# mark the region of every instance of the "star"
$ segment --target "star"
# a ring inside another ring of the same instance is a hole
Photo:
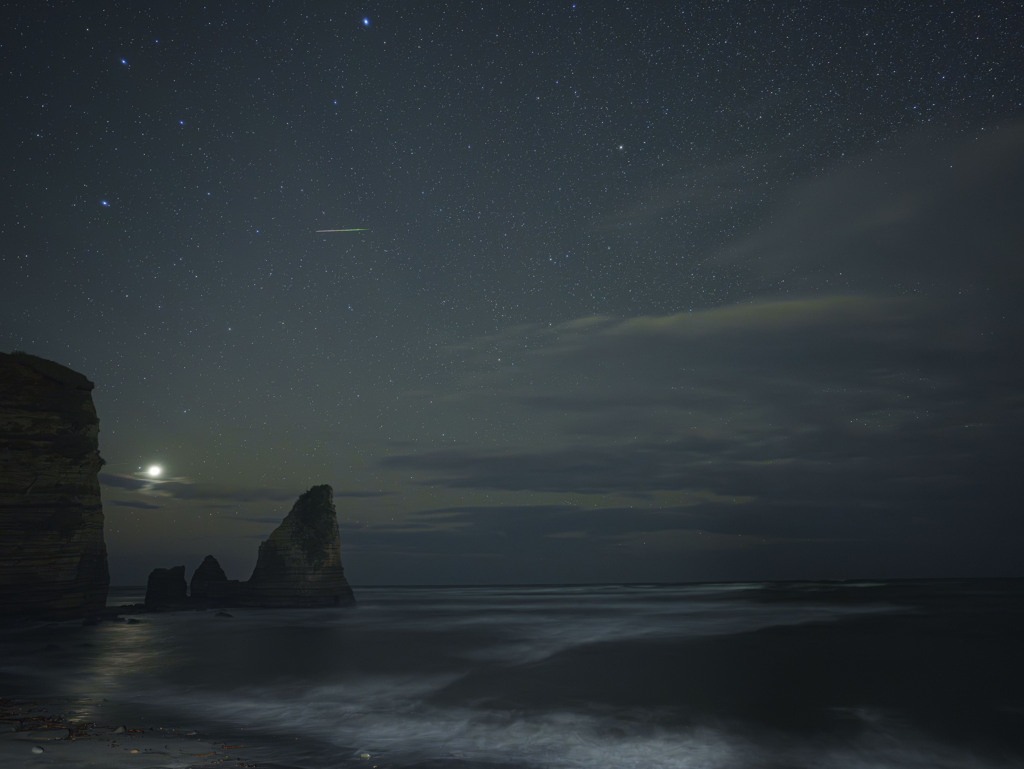
[[[1004,383],[1021,379],[1024,310],[1012,296],[1020,232],[1005,201],[1019,192],[1021,81],[1013,77],[1021,13],[1010,3],[975,20],[965,2],[852,8],[846,15],[794,14],[771,3],[739,4],[728,14],[652,3],[640,21],[620,3],[567,3],[522,25],[505,13],[410,11],[376,32],[376,4],[276,4],[272,14],[240,14],[211,2],[202,16],[137,14],[126,0],[80,6],[69,23],[55,25],[45,3],[24,3],[10,66],[18,74],[5,127],[7,205],[0,216],[13,256],[0,259],[0,350],[21,349],[70,366],[94,382],[103,457],[132,477],[105,473],[113,522],[140,489],[159,489],[170,512],[199,516],[244,499],[248,517],[268,516],[314,482],[379,490],[380,497],[353,498],[372,527],[354,539],[353,575],[362,580],[453,579],[685,578],[858,569],[949,573],[943,557],[987,574],[993,547],[1018,572],[1010,536],[961,543],[956,532],[976,525],[961,498],[926,483],[955,467],[960,490],[984,488],[987,522],[1006,515],[1013,485],[986,470],[1024,430],[1024,419]],[[765,548],[692,544],[705,514],[722,529],[778,533]],[[110,546],[113,579],[142,585],[148,572],[133,555],[150,546],[124,535]],[[403,542],[423,521],[452,533],[421,540],[431,555],[413,569],[386,544],[392,533]],[[483,558],[489,533],[506,524],[541,550]],[[242,562],[252,554],[219,522],[210,528],[211,547]],[[833,504],[871,511],[854,525],[813,516]],[[177,530],[154,546],[168,562],[194,550]],[[869,556],[889,511],[908,525]],[[177,480],[185,469],[222,498],[190,495]],[[606,542],[629,540],[611,572],[603,563]],[[666,525],[659,556],[633,552]],[[1000,413],[984,439],[963,428]],[[948,521],[914,542],[917,520]],[[189,466],[146,473],[186,451]],[[841,56],[816,44],[842,38]],[[61,55],[38,57],[38,38]]]

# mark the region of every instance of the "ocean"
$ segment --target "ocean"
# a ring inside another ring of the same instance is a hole
[[[215,739],[244,745],[258,767],[438,769],[787,769],[796,768],[879,769],[1024,767],[1024,581],[968,581],[826,582],[657,585],[356,588],[357,609],[205,611],[137,615],[138,622],[8,624],[0,632],[0,696],[65,698],[72,717],[138,727],[150,724],[196,731]],[[114,590],[111,604],[141,601],[140,591]]]

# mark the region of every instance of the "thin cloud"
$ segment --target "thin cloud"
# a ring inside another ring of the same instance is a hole
[[[126,507],[132,509],[139,509],[154,510],[163,509],[162,506],[139,501],[108,500],[110,501],[104,501],[104,506]]]
[[[135,476],[101,473],[99,477],[100,482],[105,486],[133,491],[147,495],[179,500],[191,500],[218,501],[232,503],[261,502],[270,501],[276,502],[293,501],[298,498],[299,492],[264,487],[250,488],[227,488],[194,483],[185,478],[157,479],[140,478]]]

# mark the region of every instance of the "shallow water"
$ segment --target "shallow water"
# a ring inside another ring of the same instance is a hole
[[[139,624],[38,624],[9,627],[0,634],[2,694],[69,697],[77,717],[191,728],[221,740],[243,741],[260,761],[294,767],[646,767],[764,768],[801,767],[1024,767],[1024,674],[1017,659],[1024,630],[1024,583],[1020,582],[919,582],[460,588],[362,588],[355,610],[232,610],[230,619],[209,611],[141,615]],[[114,593],[114,601],[132,602],[139,597]]]

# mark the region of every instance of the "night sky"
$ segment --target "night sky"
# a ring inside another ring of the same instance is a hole
[[[0,8],[2,204],[0,215],[0,351],[22,350],[69,365],[96,382],[107,542],[114,584],[143,584],[149,570],[218,556],[231,578],[248,578],[258,546],[307,487],[327,482],[335,488],[346,571],[353,584],[657,581],[1024,575],[1024,522],[1020,485],[1024,413],[1024,11],[1018,2],[532,2],[295,3],[11,2]]]

